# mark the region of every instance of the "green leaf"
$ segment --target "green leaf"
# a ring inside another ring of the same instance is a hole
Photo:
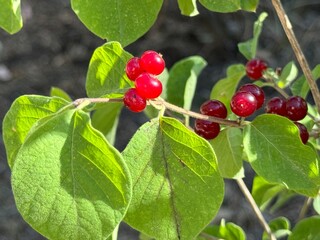
[[[128,45],[136,40],[149,30],[149,29],[154,23],[162,6],[163,0],[151,0],[153,1],[137,0],[133,1],[129,0],[102,0],[96,1],[93,5],[91,1],[83,0],[72,0],[71,2],[72,8],[78,17],[89,30],[98,36],[109,41],[119,41],[124,46]]]
[[[178,62],[170,69],[169,73],[169,77],[166,88],[167,90],[167,100],[171,103],[184,108],[190,110],[195,91],[196,89],[197,79],[199,75],[203,69],[207,64],[203,58],[199,56],[193,56],[182,60]]]
[[[123,104],[121,103],[108,103],[107,105],[103,107],[98,109],[93,113],[92,118],[92,123],[93,127],[103,133],[106,137],[109,143],[113,145],[115,141],[116,135],[116,129],[117,129],[120,112],[121,108],[122,110]]]
[[[222,1],[212,0],[199,0],[199,1],[203,6],[211,11],[227,13],[225,12],[234,12],[240,10],[241,10],[241,1],[239,0],[226,0]]]
[[[283,185],[278,184],[270,183],[265,180],[260,176],[255,176],[254,178],[252,190],[252,195],[255,201],[261,210],[264,211],[272,199],[273,199],[281,192],[286,189]]]
[[[160,121],[156,119],[144,124],[135,134],[124,151],[123,156],[129,167],[133,180],[133,198],[125,219],[128,224],[151,237],[170,240],[183,239],[194,239],[199,233],[212,219],[216,214],[222,202],[224,191],[223,181],[218,172],[216,158],[212,148],[208,142],[191,131],[177,120],[172,118],[162,117]]]
[[[178,0],[179,7],[182,15],[191,16],[195,16],[199,14],[196,3],[196,0]]]
[[[109,42],[100,47],[95,50],[93,55],[90,61],[89,67],[87,75],[86,86],[87,95],[90,97],[122,97],[125,91],[133,86],[133,82],[128,79],[125,73],[125,68],[126,64],[131,57],[132,59],[132,55],[127,52],[123,49],[119,43],[115,42]]]
[[[55,87],[51,87],[50,94],[51,97],[59,97],[69,102],[72,102],[72,100],[70,96],[63,90],[59,88]]]
[[[238,44],[239,51],[241,52],[243,56],[247,58],[249,60],[255,58],[258,44],[259,37],[262,30],[264,20],[265,20],[268,15],[268,14],[264,12],[262,13],[261,13],[258,19],[254,24],[253,33],[253,38],[249,40]]]
[[[226,128],[221,131],[217,138],[210,141],[210,145],[211,144],[215,152],[217,157],[219,170],[222,177],[227,178],[240,178],[244,177],[244,173],[242,164],[243,142],[243,138],[241,130],[237,128]]]
[[[314,198],[313,203],[313,207],[316,212],[320,215],[320,195],[319,194]]]
[[[288,219],[284,217],[278,217],[278,218],[271,220],[269,223],[270,228],[273,234],[275,235],[276,239],[279,239],[287,236],[290,235],[291,231],[290,230],[290,223]],[[265,232],[263,234],[263,240],[268,240],[270,239],[269,235]]]
[[[27,135],[32,127],[38,120],[48,116],[56,112],[60,109],[68,104],[68,102],[60,98],[54,97],[49,97],[33,95],[25,95],[21,96],[14,101],[11,107],[4,117],[2,129],[3,131],[3,138],[7,156],[9,166],[12,168],[15,160],[15,156],[23,143]]]
[[[283,185],[290,189],[302,194],[310,196],[314,196],[317,194],[320,182],[318,160],[314,150],[310,147],[303,144],[301,141],[298,128],[289,119],[273,114],[264,114],[258,116],[253,122],[244,128],[244,147],[251,165],[256,172],[267,181],[271,183],[278,183]]]
[[[245,233],[241,227],[233,223],[230,222],[225,224],[224,219],[220,225],[215,225],[206,227],[203,231],[200,236],[210,236],[215,237],[219,239],[236,240],[244,240],[247,238],[246,237]],[[204,238],[207,239],[209,238]]]
[[[302,240],[300,239],[307,240],[313,240],[320,239],[320,227],[319,229],[320,223],[320,217],[318,216],[314,216],[302,220],[299,222],[297,224],[292,231],[292,232],[291,236],[290,234],[288,240]]]
[[[23,25],[23,21],[21,15],[21,4],[20,0],[0,0],[0,27],[4,29],[6,31],[11,34],[13,34],[17,32],[21,29]]]
[[[298,69],[294,62],[292,61],[293,62],[289,62],[283,69],[280,76],[279,75],[279,79],[278,83],[277,83],[280,88],[284,88],[286,87],[297,77],[298,73]]]
[[[241,8],[244,10],[248,11],[255,12],[257,7],[259,3],[259,0],[242,0],[240,1],[241,3]]]
[[[227,77],[223,79],[221,79],[216,83],[211,91],[210,98],[219,100],[224,103],[227,108],[229,113],[231,112],[230,107],[230,100],[235,92],[240,81],[246,74],[245,70],[245,66],[241,64],[233,64],[235,65],[230,65],[227,70]]]
[[[25,220],[35,229],[47,238],[59,240],[66,239],[105,239],[110,235],[123,218],[131,198],[131,181],[129,173],[121,155],[117,150],[107,143],[103,135],[91,126],[88,114],[75,110],[69,110],[54,115],[42,125],[38,126],[26,140],[17,155],[12,174],[12,185],[17,207]]]
[[[309,86],[306,79],[304,75],[301,76],[301,77],[294,82],[290,88],[292,92],[294,95],[298,95],[304,98],[306,98],[310,90]],[[320,64],[318,64],[312,71],[312,73],[314,80],[318,80],[320,77]]]

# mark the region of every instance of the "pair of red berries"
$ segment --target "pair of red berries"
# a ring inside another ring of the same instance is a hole
[[[231,104],[230,104],[232,112],[241,117],[247,117],[254,113],[258,109],[264,104],[265,95],[262,89],[256,85],[252,84],[246,84],[239,88],[239,89],[233,96],[231,100]],[[263,73],[267,68],[267,64],[263,60],[259,59],[252,59],[246,63],[246,73],[249,78],[254,81],[259,79],[263,77]]]
[[[271,113],[283,116],[288,118],[293,121],[295,125],[299,128],[300,137],[302,141],[305,145],[309,138],[309,134],[307,128],[302,124],[296,121],[302,120],[307,114],[308,110],[307,102],[302,97],[298,96],[292,96],[287,99],[285,99],[278,97],[274,97],[269,100],[266,105],[265,109],[266,113]]]
[[[128,90],[124,95],[123,102],[127,108],[134,112],[140,112],[144,110],[146,106],[146,100],[156,98],[160,96],[162,92],[162,84],[156,76],[162,73],[165,67],[165,62],[160,54],[154,51],[148,50],[143,53],[140,58],[136,57],[131,58],[127,63],[125,71],[127,76],[130,80],[135,82],[135,87]]]
[[[257,109],[261,108],[264,103],[265,99],[265,95],[263,90],[261,88],[254,84],[246,84],[242,86],[241,86],[236,93],[232,97],[230,105],[232,112],[238,116],[243,117],[247,117],[253,114]]]
[[[198,135],[208,140],[214,139],[215,138],[219,135],[220,131],[220,124],[215,122],[207,121],[209,120],[196,119],[195,121],[194,130]],[[207,101],[203,103],[200,107],[200,112],[205,115],[219,118],[224,119],[227,117],[227,110],[224,104],[218,100],[207,100]]]
[[[242,117],[246,117],[250,115],[263,105],[265,97],[262,89],[254,84],[245,84],[239,88],[232,98],[230,106],[232,111],[237,115]],[[219,134],[220,130],[220,124],[206,120],[196,119],[194,128],[196,133],[206,139],[209,140],[216,138]],[[200,108],[200,112],[205,115],[216,117],[224,119],[227,117],[227,110],[224,104],[218,100],[208,100],[202,104]]]

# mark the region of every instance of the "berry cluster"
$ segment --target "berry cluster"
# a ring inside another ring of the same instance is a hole
[[[218,135],[220,131],[220,124],[206,120],[196,119],[194,128],[196,133],[204,138],[208,140],[213,139],[218,136]],[[200,108],[200,112],[205,115],[225,119],[227,116],[227,110],[224,104],[218,100],[208,100],[202,104]]]
[[[265,112],[276,114],[287,117],[294,122],[294,123],[299,129],[301,139],[304,144],[308,141],[309,135],[306,127],[297,121],[302,120],[307,114],[308,109],[306,101],[302,98],[298,96],[292,96],[285,100],[285,99],[279,97],[275,97],[269,100],[265,108]],[[255,84],[245,84],[239,88],[237,92],[233,95],[230,103],[231,111],[239,117],[248,117],[263,106],[265,99],[265,95],[263,90]],[[220,131],[220,125],[217,123],[209,121],[197,119],[194,127],[197,134],[209,140],[217,137]],[[209,100],[201,105],[200,112],[205,115],[217,117],[223,119],[227,117],[227,110],[223,103],[217,100]],[[249,78],[254,81],[263,77],[263,73],[267,69],[267,65],[263,60],[257,59],[251,59],[246,65],[246,73]]]
[[[292,96],[287,99],[285,99],[278,97],[274,97],[269,100],[266,105],[265,110],[266,113],[271,113],[283,116],[288,118],[294,122],[295,124],[299,129],[300,137],[301,139],[304,144],[308,141],[309,137],[309,135],[306,127],[302,124],[296,121],[302,120],[307,114],[308,108],[307,103],[302,97],[296,96]]]
[[[124,95],[123,99],[125,106],[129,109],[134,112],[140,112],[144,110],[146,106],[146,100],[156,98],[160,96],[162,92],[162,84],[156,76],[162,73],[165,67],[165,62],[160,54],[154,51],[148,50],[143,53],[140,58],[136,57],[131,58],[127,63],[125,71],[128,78],[135,83],[135,87],[128,90]]]

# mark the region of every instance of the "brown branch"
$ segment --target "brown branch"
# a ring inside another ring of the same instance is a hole
[[[309,86],[316,105],[319,113],[320,111],[320,93],[317,85],[313,78],[313,76],[310,68],[303,52],[301,49],[300,45],[293,31],[291,23],[282,5],[280,0],[271,0],[273,6],[276,12],[284,30],[290,43],[301,68],[305,76]]]
[[[205,115],[188,110],[185,109],[172,104],[167,102],[164,100],[160,98],[152,100],[148,100],[148,103],[154,107],[160,109],[162,106],[169,110],[198,119],[206,120],[214,122],[225,125],[236,127],[240,127],[248,123],[242,122],[224,119]],[[78,108],[83,108],[89,104],[96,103],[122,102],[123,102],[123,98],[79,98],[81,99],[76,99],[73,103],[74,106]]]
[[[236,179],[237,182],[241,190],[251,206],[257,217],[260,223],[266,232],[269,236],[270,240],[276,240],[276,238],[272,232],[268,224],[262,214],[260,210],[252,196],[246,185],[242,179]]]

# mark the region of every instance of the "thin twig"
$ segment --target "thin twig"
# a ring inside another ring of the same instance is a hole
[[[293,31],[291,23],[282,5],[280,0],[271,0],[271,1],[276,12],[278,16],[284,30],[290,43],[301,68],[305,76],[309,86],[316,105],[318,110],[319,113],[320,111],[320,93],[317,85],[313,78],[313,76],[310,68],[304,54],[301,49],[300,45]]]
[[[312,198],[308,197],[309,198],[306,198],[302,207],[299,214],[298,221],[302,220],[306,215],[307,211],[310,206],[310,205],[312,202]]]
[[[172,104],[167,102],[164,100],[160,98],[152,100],[148,100],[149,104],[156,108],[161,108],[162,106],[169,110],[198,119],[206,120],[219,123],[222,124],[235,127],[240,127],[246,124],[247,124],[247,122],[243,122],[241,123],[237,121],[223,119],[215,117],[205,115],[188,110],[185,109]],[[88,104],[93,103],[100,103],[119,102],[123,102],[123,98],[81,98],[74,101],[73,104],[76,107],[84,107]]]
[[[262,214],[262,213],[256,203],[246,185],[242,179],[238,179],[236,180],[241,190],[251,206],[257,217],[260,223],[266,232],[269,236],[270,240],[276,240],[276,238],[272,232],[268,224]]]
[[[237,121],[228,120],[210,116],[205,115],[188,110],[185,109],[172,104],[165,101],[164,100],[159,98],[160,99],[152,100],[157,104],[164,105],[166,108],[172,111],[198,119],[206,120],[222,124],[235,127],[239,127],[241,126],[239,122]],[[245,121],[244,124],[246,124]]]

